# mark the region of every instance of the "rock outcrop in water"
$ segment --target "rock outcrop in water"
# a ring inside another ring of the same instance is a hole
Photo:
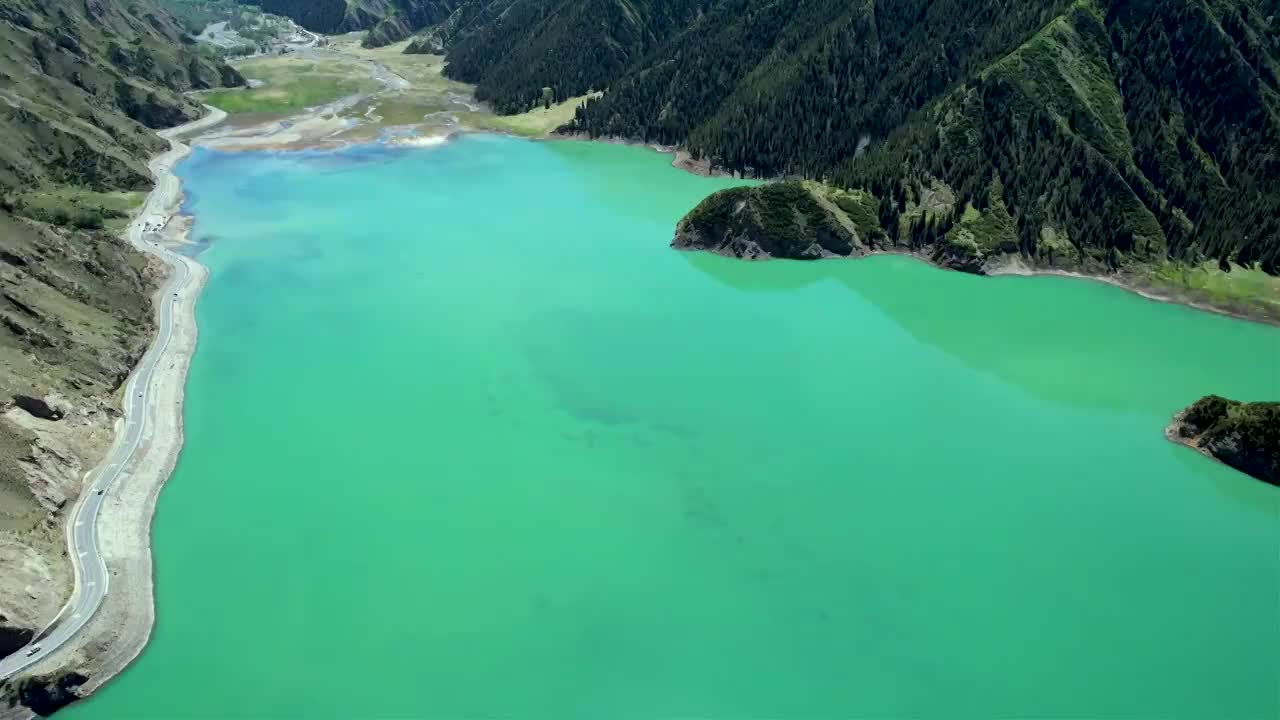
[[[1165,432],[1171,440],[1193,448],[1234,468],[1270,484],[1280,486],[1280,402],[1241,402],[1212,395],[1202,398],[1176,416]]]
[[[673,244],[676,248],[709,250],[723,255],[747,259],[775,257],[807,259],[865,254],[870,237],[864,238],[849,219],[799,182],[784,182],[753,188],[734,188],[716,193],[704,201],[679,224]]]
[[[786,181],[760,186],[719,191],[706,199],[680,221],[672,244],[675,248],[705,250],[743,259],[783,258],[808,260],[835,257],[855,257],[883,251],[907,252],[927,258],[939,266],[981,275],[993,267],[1001,267],[1019,252],[1014,227],[997,193],[982,210],[970,206],[959,210],[953,193],[946,186],[921,187],[914,193],[907,220],[894,227],[895,219],[881,214],[882,203],[868,192],[840,190],[814,182]],[[1045,265],[1065,265],[1068,256],[1048,254],[1041,259]]]

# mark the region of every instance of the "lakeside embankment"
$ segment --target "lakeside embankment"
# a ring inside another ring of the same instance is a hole
[[[166,279],[152,297],[157,319],[157,333],[120,394],[124,412],[115,424],[115,440],[103,460],[87,474],[82,493],[68,517],[66,537],[75,572],[75,586],[64,610],[40,639],[41,655],[15,677],[42,677],[79,695],[90,693],[120,672],[145,647],[154,623],[154,607],[150,526],[158,496],[175,465],[182,446],[183,393],[187,371],[196,344],[195,303],[208,275],[203,265],[158,243],[158,228],[165,227],[181,208],[182,186],[172,170],[191,150],[180,138],[217,126],[227,115],[211,107],[206,117],[158,133],[171,147],[148,163],[156,183],[124,234],[132,245],[154,262],[163,264]],[[30,711],[21,705],[6,709],[21,718]]]
[[[146,646],[154,624],[155,611],[151,529],[157,498],[177,463],[183,443],[183,408],[186,377],[199,335],[194,308],[208,276],[207,268],[193,259],[161,245],[149,243],[141,232],[130,238],[137,247],[166,263],[174,274],[181,265],[191,279],[176,291],[170,336],[159,357],[145,408],[144,452],[135,458],[128,482],[122,483],[102,511],[100,522],[101,551],[120,592],[109,593],[93,624],[87,627],[85,645],[90,651],[88,680],[82,690],[91,693],[124,669]],[[191,153],[191,144],[181,141],[221,124],[227,114],[211,107],[208,115],[192,123],[160,133],[171,142],[171,149],[149,163],[157,185],[144,208],[153,212],[143,220],[166,226],[180,212],[183,196],[181,183],[173,169]],[[166,239],[171,244],[186,241],[183,237],[171,236]]]

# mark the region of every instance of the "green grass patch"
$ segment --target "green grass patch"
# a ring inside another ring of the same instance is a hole
[[[7,197],[6,202],[11,205],[15,214],[48,223],[84,229],[98,229],[121,230],[127,225],[133,213],[142,203],[145,198],[144,192],[98,192],[70,186],[58,186],[15,194]]]
[[[541,107],[516,115],[499,116],[486,112],[469,112],[460,114],[460,120],[466,125],[473,128],[495,130],[528,137],[538,137],[547,136],[557,128],[573,120],[577,107],[594,95],[582,95],[551,106],[548,110]]]
[[[369,76],[368,69],[360,64],[338,61],[312,61],[286,55],[259,58],[239,64],[236,68],[247,78],[260,81],[264,84],[258,88],[217,90],[206,94],[203,99],[206,103],[230,113],[284,113],[325,104],[352,94],[376,90],[381,86]]]
[[[1156,286],[1176,290],[1189,290],[1217,304],[1250,306],[1265,310],[1270,317],[1280,317],[1280,277],[1270,275],[1257,268],[1249,268],[1232,264],[1230,272],[1222,271],[1216,262],[1207,262],[1197,266],[1175,263],[1165,263],[1154,268],[1150,274],[1150,279]]]
[[[375,99],[366,104],[358,105],[351,114],[368,118],[378,117],[380,125],[411,125],[423,123],[425,114],[447,110],[449,106],[439,98],[427,95],[419,96],[404,94],[391,99]]]
[[[432,55],[404,54],[404,49],[409,44],[408,40],[380,48],[364,48],[359,45],[364,34],[357,34],[330,38],[331,45],[342,52],[381,63],[410,82],[416,92],[433,94],[441,96],[451,92],[470,98],[473,91],[472,86],[443,77],[444,57]]]
[[[275,113],[292,111],[324,104],[361,91],[367,88],[367,84],[346,77],[322,74],[296,76],[282,85],[273,84],[251,89],[235,89],[214,91],[205,96],[204,102],[229,113]]]
[[[962,212],[959,220],[946,236],[946,241],[955,247],[969,251],[980,250],[985,254],[1015,252],[1019,249],[1016,224],[998,193],[993,192],[989,205],[985,210],[979,211],[971,204],[966,206]]]
[[[879,204],[876,198],[869,193],[861,190],[855,190],[847,191],[835,190],[828,193],[828,197],[834,202],[839,209],[845,213],[855,226],[860,236],[865,239],[874,232],[881,229],[878,214]]]
[[[1079,254],[1066,232],[1049,226],[1042,226],[1036,246],[1036,254],[1042,261],[1053,263],[1077,258]]]

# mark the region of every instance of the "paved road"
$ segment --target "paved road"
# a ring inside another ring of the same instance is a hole
[[[210,114],[189,124],[161,132],[161,136],[170,140],[172,149],[152,160],[150,166],[156,177],[156,185],[136,218],[128,227],[127,237],[139,250],[161,257],[172,270],[159,296],[157,335],[127,383],[124,392],[124,423],[108,456],[92,475],[79,502],[72,510],[67,530],[70,554],[75,570],[76,581],[72,596],[57,617],[31,644],[0,660],[0,680],[7,678],[40,661],[76,635],[99,608],[108,590],[110,575],[99,549],[97,521],[99,512],[113,484],[130,476],[125,470],[143,440],[152,378],[172,336],[177,296],[192,279],[191,261],[154,244],[146,229],[160,222],[175,208],[180,194],[180,182],[171,172],[173,165],[189,152],[189,148],[175,138],[220,122],[226,114],[209,108]],[[36,646],[40,651],[28,654]]]

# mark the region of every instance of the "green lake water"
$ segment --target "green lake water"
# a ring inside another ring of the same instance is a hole
[[[186,394],[187,447],[160,500],[154,528],[158,623],[142,658],[97,696],[65,712],[71,718],[398,718],[526,720],[1112,718],[1275,719],[1280,712],[1280,492],[1166,441],[1161,431],[1175,411],[1210,391],[1242,399],[1280,399],[1280,331],[1138,298],[1102,284],[1058,278],[976,278],[897,257],[815,263],[745,262],[669,249],[675,221],[707,194],[732,182],[694,177],[669,167],[669,157],[636,148],[471,136],[431,149],[356,148],[326,153],[197,153],[181,167],[212,277],[197,309],[201,335]]]

